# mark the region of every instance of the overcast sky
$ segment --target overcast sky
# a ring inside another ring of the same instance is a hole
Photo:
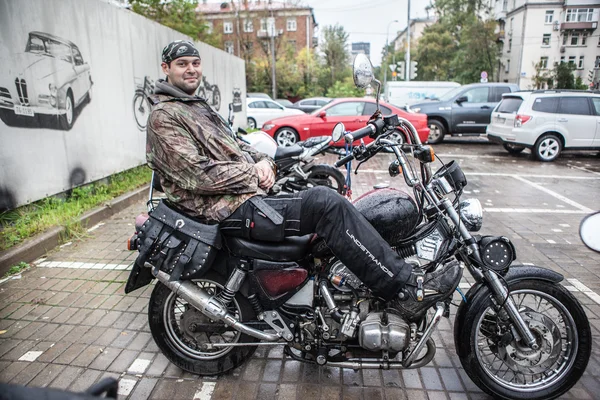
[[[314,11],[315,17],[320,30],[329,25],[341,24],[349,35],[349,50],[351,42],[370,42],[371,60],[374,65],[379,65],[381,61],[381,53],[386,41],[386,33],[389,25],[389,42],[395,38],[397,32],[403,30],[407,24],[407,10],[408,0],[302,0],[302,3],[310,5]],[[411,0],[411,18],[422,18],[426,17],[425,7],[429,4],[431,0]],[[221,2],[224,0],[207,0],[211,2]],[[390,23],[397,19],[399,23]],[[286,0],[273,0],[277,2]]]

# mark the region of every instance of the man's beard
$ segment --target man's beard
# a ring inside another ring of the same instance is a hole
[[[192,82],[187,80],[183,76],[182,78],[177,84],[178,87],[185,92],[190,95],[193,95],[196,91],[200,85],[200,76],[198,76],[193,84]]]

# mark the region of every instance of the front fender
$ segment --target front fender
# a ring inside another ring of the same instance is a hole
[[[564,278],[562,274],[553,271],[546,268],[531,265],[512,265],[507,273],[503,278],[508,284],[527,279],[534,279],[557,283],[561,282]],[[460,341],[460,336],[466,315],[472,303],[472,299],[483,290],[490,290],[484,283],[480,282],[472,286],[465,295],[466,301],[461,302],[457,312],[454,324],[454,338],[456,344]],[[457,346],[457,353],[461,350]]]

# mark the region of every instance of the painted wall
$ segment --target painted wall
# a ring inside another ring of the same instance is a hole
[[[99,0],[2,0],[0,7],[0,211],[28,203],[145,163],[145,127],[149,109],[141,93],[151,91],[155,80],[163,77],[160,70],[160,55],[163,47],[172,40],[190,38],[129,11]],[[204,82],[199,89],[218,112],[227,119],[229,102],[236,104],[235,122],[245,126],[245,68],[243,60],[202,43],[197,43],[203,62]]]

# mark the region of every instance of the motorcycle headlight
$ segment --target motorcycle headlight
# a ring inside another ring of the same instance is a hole
[[[276,125],[272,124],[265,124],[264,126],[263,124],[262,130],[269,130],[271,129]]]
[[[482,220],[483,216],[481,204],[478,199],[467,199],[460,202],[459,209],[461,220],[465,225],[469,231],[475,232],[479,231],[482,226]]]

